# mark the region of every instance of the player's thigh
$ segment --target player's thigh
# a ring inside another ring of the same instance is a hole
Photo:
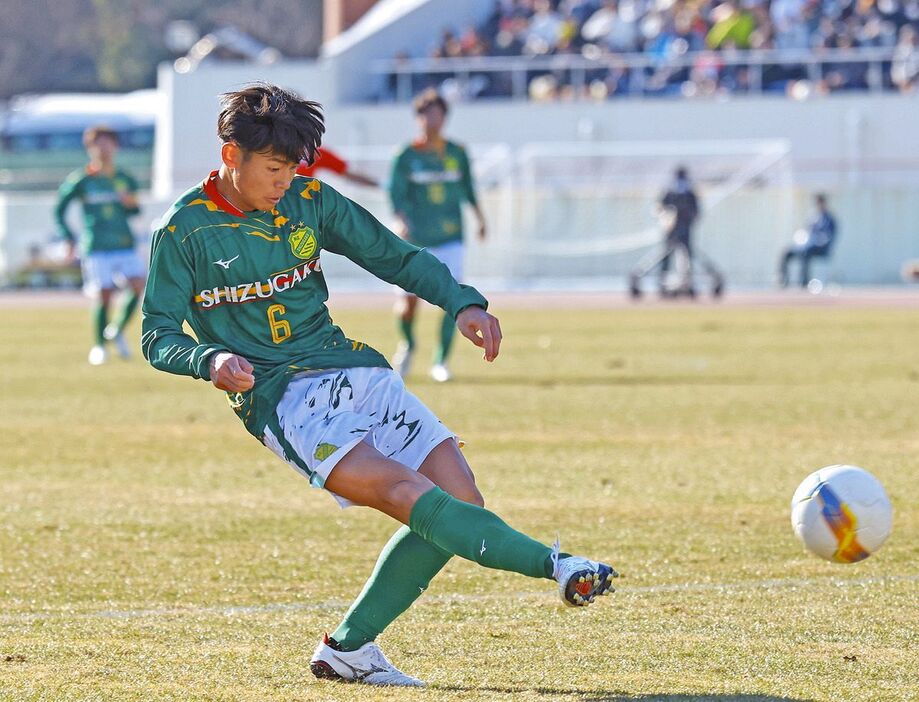
[[[135,294],[140,295],[143,293],[145,286],[145,277],[128,277],[128,284],[130,288]]]
[[[464,275],[464,245],[462,241],[454,241],[427,249],[433,255],[447,267],[452,277],[459,282],[462,282]]]
[[[110,254],[113,273],[113,277],[122,289],[130,289],[139,295],[143,291],[146,269],[143,261],[134,249],[126,249],[112,252]]]
[[[108,304],[112,291],[116,289],[111,257],[108,252],[98,252],[85,255],[81,261],[81,267],[83,282],[83,291],[88,297],[104,304]],[[108,295],[104,296],[107,291]]]
[[[406,319],[410,318],[414,315],[418,301],[418,297],[410,293],[405,292],[400,289],[397,292],[398,297],[394,307],[396,315]]]
[[[366,441],[361,441],[339,460],[326,478],[325,488],[355,504],[370,507],[391,516],[404,524],[408,523],[412,508],[419,497],[433,488],[433,484],[428,478],[398,462],[386,457]]]
[[[484,499],[476,485],[474,475],[454,438],[450,438],[445,440],[433,449],[421,465],[418,472],[431,480],[431,482],[458,499],[480,506],[484,506]]]
[[[394,483],[405,483],[405,471],[414,474],[437,447],[455,435],[422,402],[408,391],[398,374],[387,368],[352,368],[303,374],[291,380],[262,436],[264,445],[309,480],[311,485],[328,490],[343,508],[356,503],[390,512],[381,501],[394,501],[386,494]],[[365,465],[368,477],[348,486],[346,495],[334,487]],[[399,466],[401,478],[390,480],[381,471],[387,466]],[[338,463],[345,460],[346,470],[336,472]],[[430,490],[431,482],[422,476],[421,480]],[[414,485],[414,477],[407,480]]]

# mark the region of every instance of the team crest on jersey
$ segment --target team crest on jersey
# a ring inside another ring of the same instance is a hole
[[[313,257],[316,252],[318,246],[314,230],[301,222],[297,225],[292,225],[292,230],[288,237],[292,252],[296,256],[300,258],[307,259]]]

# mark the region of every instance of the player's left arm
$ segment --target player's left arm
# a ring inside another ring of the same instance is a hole
[[[462,183],[465,198],[472,207],[477,220],[477,234],[480,240],[485,240],[487,233],[487,224],[476,195],[470,161],[465,149],[461,147],[459,160],[460,164]]]
[[[452,276],[447,267],[431,254],[397,237],[361,206],[344,197],[324,183],[322,189],[320,226],[324,239],[324,248],[347,257],[372,274],[442,308],[456,320],[461,333],[485,351],[485,359],[491,361],[498,355],[501,338],[499,321],[487,312],[488,302],[475,288],[458,283]]]
[[[140,213],[140,208],[137,193],[139,188],[136,179],[128,173],[121,171],[116,177],[116,187],[122,207],[126,216],[133,216]]]
[[[499,320],[481,307],[472,305],[460,311],[456,319],[457,327],[461,333],[475,345],[484,350],[484,360],[491,362],[498,356],[502,337]]]

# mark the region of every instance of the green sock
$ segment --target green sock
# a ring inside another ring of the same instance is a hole
[[[415,345],[413,330],[414,319],[405,319],[397,317],[398,329],[402,337],[410,349],[413,349]]]
[[[456,324],[454,318],[448,314],[444,314],[441,324],[440,335],[440,341],[435,354],[434,359],[434,364],[444,364],[448,357],[456,329]]]
[[[552,578],[551,549],[510,527],[496,515],[488,510],[456,499],[439,488],[435,487],[419,498],[411,512],[409,523],[411,530],[442,549],[490,568],[512,571],[535,578]]]
[[[352,651],[373,640],[417,599],[428,586],[430,581],[443,567],[452,555],[426,541],[403,525],[393,536],[383,549],[372,573],[360,594],[346,614],[341,624],[331,635],[344,651]]]
[[[104,330],[107,324],[108,314],[107,306],[99,302],[95,302],[92,308],[92,313],[93,329],[95,336],[95,341],[96,345],[103,346],[105,342],[104,334]]]
[[[116,327],[120,333],[126,326],[137,307],[140,297],[132,288],[127,293],[118,317],[116,321]]]

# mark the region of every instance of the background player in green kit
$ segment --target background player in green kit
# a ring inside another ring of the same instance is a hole
[[[73,260],[77,253],[76,237],[66,221],[66,211],[73,200],[80,200],[83,213],[83,226],[79,244],[84,290],[93,300],[94,344],[89,353],[89,363],[99,365],[107,360],[106,341],[113,341],[120,355],[126,358],[131,354],[122,333],[136,308],[144,287],[145,266],[135,251],[134,237],[127,219],[140,212],[137,199],[137,183],[131,175],[115,166],[115,157],[118,147],[118,138],[114,130],[98,126],[86,130],[82,138],[89,157],[88,166],[71,174],[60,187],[55,216],[62,234],[69,245],[68,258]],[[115,290],[118,285],[125,287],[125,295],[115,322],[109,325],[109,310]]]
[[[426,249],[447,266],[455,280],[463,280],[463,236],[462,203],[469,202],[478,220],[478,236],[483,240],[486,235],[486,223],[475,194],[469,160],[462,146],[444,139],[442,131],[448,110],[447,102],[432,88],[417,97],[413,102],[420,133],[418,139],[403,149],[394,161],[390,182],[390,194],[397,221],[397,233],[409,242]],[[393,359],[394,365],[403,377],[408,373],[415,345],[413,326],[418,297],[408,292],[397,307],[397,322],[402,339]],[[443,319],[430,373],[434,381],[445,382],[451,377],[447,361],[455,329],[454,321],[448,313]]]
[[[384,548],[369,580],[337,629],[320,641],[309,664],[318,677],[385,685],[423,686],[422,682],[394,668],[373,640],[420,596],[431,580],[454,554],[488,567],[556,581],[563,602],[583,606],[610,590],[615,573],[608,565],[561,553],[516,531],[483,506],[483,499],[453,434],[412,394],[377,351],[344,335],[329,316],[320,252],[326,250],[345,255],[372,273],[445,309],[465,336],[482,349],[488,362],[497,358],[501,340],[499,321],[486,311],[487,302],[475,289],[458,284],[432,255],[394,236],[365,210],[319,180],[294,176],[300,160],[315,157],[324,128],[319,106],[274,86],[259,84],[224,96],[218,123],[222,166],[177,201],[155,233],[145,302],[142,347],[145,356],[157,369],[207,380],[223,391],[250,433],[317,487],[327,489],[342,505],[369,505],[403,524]],[[195,337],[182,330],[187,322]]]

